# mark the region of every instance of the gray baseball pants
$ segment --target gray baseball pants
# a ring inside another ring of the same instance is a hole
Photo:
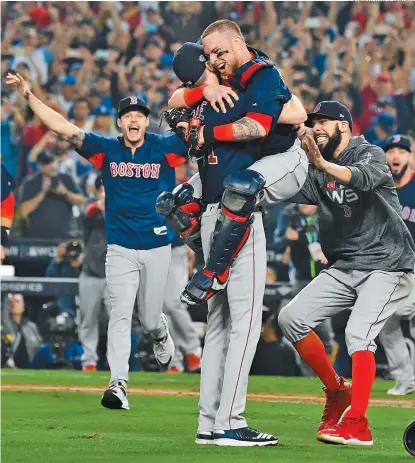
[[[110,244],[107,251],[106,262],[106,276],[111,308],[108,330],[108,342],[107,355],[111,373],[110,385],[119,381],[128,382],[129,359],[131,348],[131,328],[132,314],[136,298],[138,298],[139,315],[140,321],[145,330],[155,339],[160,339],[166,335],[166,328],[161,318],[172,246],[169,245],[147,250],[133,250],[116,245]]]
[[[286,338],[294,344],[303,338],[321,322],[342,310],[351,309],[351,314],[345,330],[346,344],[350,356],[357,351],[376,351],[375,339],[387,321],[407,299],[412,289],[413,279],[413,273],[376,271],[342,270],[331,268],[323,271],[292,300],[279,314],[279,324]]]

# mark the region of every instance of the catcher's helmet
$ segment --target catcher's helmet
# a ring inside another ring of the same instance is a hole
[[[404,433],[403,438],[403,443],[405,448],[409,454],[415,457],[415,421],[410,424],[409,424]]]

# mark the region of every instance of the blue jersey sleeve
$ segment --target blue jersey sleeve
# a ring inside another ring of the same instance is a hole
[[[108,145],[109,138],[91,133],[87,132],[89,133],[85,133],[85,137],[81,147],[75,151],[86,159],[90,161],[94,166],[100,169],[102,168],[105,156],[105,146]]]
[[[159,145],[161,149],[164,154],[166,161],[170,167],[175,167],[182,164],[188,160],[188,148],[185,143],[175,134],[171,134],[169,135],[160,137],[159,141]]]
[[[278,71],[275,67],[269,67],[260,70],[254,75],[247,89],[248,95],[249,97],[246,103],[246,112],[253,112],[265,114],[271,116],[277,121],[281,113],[284,104],[291,99],[291,93],[282,78]]]

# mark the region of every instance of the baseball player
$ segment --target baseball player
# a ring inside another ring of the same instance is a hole
[[[10,230],[13,222],[15,206],[15,201],[13,191],[15,184],[13,179],[2,163],[1,166],[1,233],[0,256],[0,262],[3,262],[5,255],[4,247],[7,247]]]
[[[401,319],[415,317],[415,284],[414,289],[404,305],[399,308],[388,320],[379,335],[379,339],[383,346],[388,362],[391,374],[397,383],[387,393],[393,395],[405,395],[415,391],[415,371],[405,341],[401,327]],[[387,140],[384,149],[397,191],[401,206],[401,216],[408,228],[415,241],[415,174],[408,167],[411,151],[411,144],[409,138],[403,135],[394,135]]]
[[[247,170],[261,155],[260,145],[254,136],[249,134],[245,140],[242,134],[232,142],[217,140],[211,143],[212,148],[206,156],[200,156],[198,163],[202,188],[197,184],[197,191],[187,184],[160,199],[158,206],[160,211],[164,206],[164,212],[186,239],[198,229],[194,214],[202,207],[201,230],[203,252],[206,259],[217,238],[212,241],[214,234],[219,234],[218,215],[228,243],[219,242],[216,249],[221,253],[229,242],[238,253],[237,257],[230,255],[223,257],[234,260],[226,292],[208,295],[209,315],[203,356],[199,408],[199,421],[196,443],[237,446],[252,446],[277,445],[277,437],[251,429],[242,415],[245,409],[248,375],[260,333],[262,305],[265,285],[266,263],[265,238],[261,215],[256,209],[256,197],[266,183],[258,172]],[[203,101],[194,112],[195,117],[212,127],[216,125],[232,132],[232,126],[249,112],[249,104],[255,102],[259,111],[265,111],[252,117],[277,119],[282,110],[283,103],[289,99],[288,89],[282,83],[277,70],[270,65],[265,66],[260,58],[249,61],[252,56],[248,51],[248,61],[245,67],[253,79],[256,69],[261,69],[262,80],[258,85],[263,89],[269,88],[267,95],[268,107],[257,87],[248,80],[243,82],[246,87],[240,89],[238,101],[227,109],[226,113],[216,112]],[[286,139],[281,133],[277,142],[281,151],[281,169],[285,169],[284,156],[296,159],[296,165],[301,165],[304,154],[298,147],[290,150],[296,136],[292,128],[286,128]],[[187,66],[182,70],[178,64],[176,54],[174,68],[184,81],[188,81],[184,76],[187,68],[193,74],[193,83],[197,82],[205,71],[202,66],[198,74],[193,72],[198,59],[192,61],[187,54],[182,60]],[[302,183],[299,171],[285,184],[287,197],[291,191],[298,191]],[[245,46],[236,25],[232,23],[231,33],[240,47]],[[201,54],[201,49],[194,44],[187,44],[187,52]],[[277,185],[276,189],[263,195],[284,194],[284,185]],[[272,165],[278,172],[278,161],[275,157]],[[190,218],[186,229],[184,217],[187,213]],[[281,96],[284,91],[287,95],[280,100],[274,95]],[[215,259],[222,262],[221,254],[216,254]],[[269,76],[272,85],[265,87]],[[286,144],[289,148],[287,153],[283,148]],[[238,76],[246,75],[241,69]],[[303,182],[307,174],[305,165]],[[194,197],[200,197],[201,201],[195,201]],[[211,74],[207,73],[206,78],[211,79]],[[239,82],[235,76],[235,86]],[[171,207],[166,207],[168,199]]]
[[[326,404],[317,435],[318,440],[330,443],[356,445],[373,445],[372,435],[366,415],[370,393],[376,370],[374,353],[376,349],[375,339],[389,318],[407,299],[412,289],[415,245],[401,217],[401,210],[393,180],[382,149],[370,144],[362,137],[352,137],[352,118],[348,109],[337,101],[322,101],[309,116],[307,124],[312,126],[312,133],[304,136],[302,144],[312,164],[302,191],[290,201],[319,205],[319,215],[321,245],[330,267],[324,270],[287,305],[280,311],[279,324],[286,338],[293,343],[300,355],[314,370],[325,386]],[[312,329],[322,321],[345,309],[352,309],[345,333],[348,352],[352,360],[352,385],[337,375],[329,361],[322,343]]]
[[[21,76],[8,73],[6,84],[17,87],[26,99],[29,105],[45,126],[71,143],[83,157],[102,170],[103,182],[106,190],[105,223],[108,245],[106,260],[106,277],[111,306],[111,311],[108,330],[108,360],[111,372],[110,386],[102,398],[102,405],[108,408],[129,408],[126,389],[128,378],[128,362],[130,354],[130,337],[132,312],[136,296],[139,301],[139,313],[142,326],[152,335],[155,357],[161,366],[167,368],[174,353],[174,345],[169,334],[166,318],[162,311],[163,302],[171,251],[170,244],[174,233],[167,229],[164,218],[156,213],[154,206],[157,196],[170,185],[176,173],[172,168],[185,161],[188,148],[176,135],[162,136],[146,132],[149,122],[149,110],[143,101],[135,97],[128,97],[120,100],[117,123],[123,134],[117,138],[108,138],[84,132],[66,120],[35,97]]]
[[[225,114],[217,113],[202,100],[206,89],[203,85],[195,89],[184,90],[179,93],[186,105],[196,104],[198,97],[200,103],[191,122],[196,144],[210,146],[211,151],[207,159],[198,162],[201,177],[211,172],[215,180],[202,179],[203,187],[202,200],[205,204],[222,200],[220,195],[213,196],[209,190],[217,181],[224,182],[228,172],[220,161],[221,155],[216,145],[220,142],[233,163],[235,158],[232,154],[238,143],[251,142],[250,150],[259,160],[246,171],[226,180],[224,197],[222,202],[217,231],[204,269],[193,277],[182,296],[182,300],[191,305],[201,304],[226,287],[230,270],[230,265],[249,234],[249,217],[253,206],[260,200],[261,205],[285,200],[301,188],[307,175],[308,161],[298,142],[292,125],[282,123],[298,124],[305,120],[305,113],[301,104],[295,120],[280,120],[285,104],[294,99],[275,66],[264,54],[246,45],[238,25],[232,21],[222,20],[209,25],[202,35],[204,56],[208,66],[220,75],[222,79],[238,92],[238,101],[232,104]],[[188,74],[188,50],[192,44],[187,44],[189,48],[175,55],[176,65],[174,69],[183,75]],[[227,195],[246,200],[245,210],[229,210],[224,202]],[[187,81],[183,76],[178,76],[185,82],[195,84],[195,79]],[[240,218],[235,219],[233,212]],[[183,61],[182,71],[179,65]],[[257,139],[263,139],[260,145]],[[198,61],[193,58],[192,64]]]

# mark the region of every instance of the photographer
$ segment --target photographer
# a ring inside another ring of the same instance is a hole
[[[104,225],[105,203],[105,191],[100,174],[95,181],[96,200],[86,208],[84,220],[83,219],[85,250],[82,271],[79,278],[80,313],[79,332],[79,339],[83,347],[82,366],[84,371],[95,371],[98,359],[97,350],[99,338],[99,321],[100,311],[103,303],[109,317],[110,305],[105,276],[105,262],[107,243]]]
[[[53,278],[76,278],[79,276],[80,268],[82,261],[82,244],[78,241],[71,241],[61,244],[58,248],[56,257],[52,259],[46,270],[46,277]],[[60,310],[61,314],[66,313],[74,317],[76,313],[75,299],[74,296],[62,296],[57,299],[57,304]]]
[[[6,365],[12,368],[24,368],[39,369],[48,368],[56,361],[49,345],[44,343],[36,324],[24,317],[25,307],[24,299],[22,294],[9,294],[7,302],[3,304],[2,319],[2,333],[9,341],[9,346],[6,356],[2,357],[2,365]],[[3,349],[6,344],[2,344]]]
[[[41,152],[37,158],[38,167],[39,173],[25,179],[20,188],[20,205],[19,210],[22,217],[28,219],[25,236],[32,238],[60,238],[68,236],[70,229],[70,223],[73,216],[72,205],[82,205],[85,199],[76,185],[72,177],[66,174],[61,173],[57,173],[57,162],[53,156],[47,152]]]

